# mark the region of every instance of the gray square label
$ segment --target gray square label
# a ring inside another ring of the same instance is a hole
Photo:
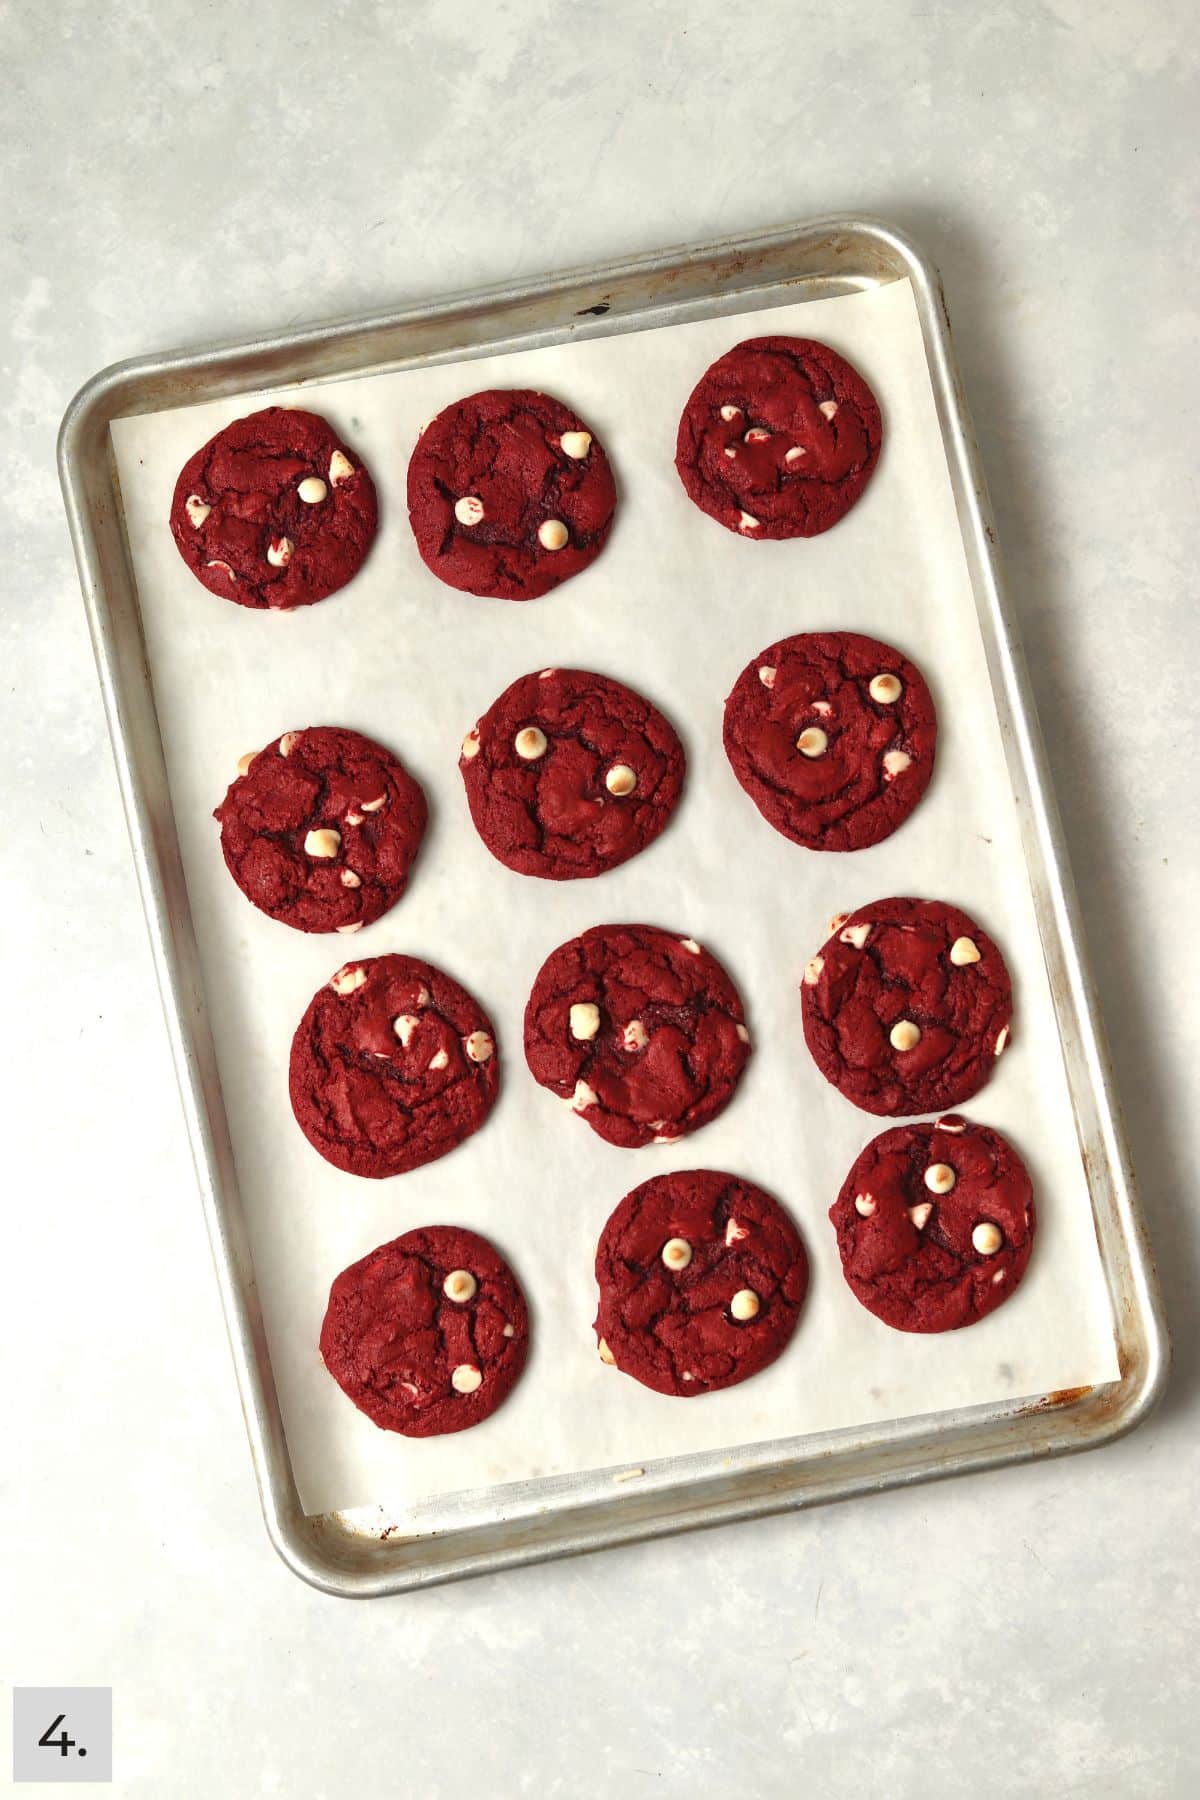
[[[112,1689],[108,1687],[18,1687],[13,1690],[13,1783],[58,1782],[112,1782]]]

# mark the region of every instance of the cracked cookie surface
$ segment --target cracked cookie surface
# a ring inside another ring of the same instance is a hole
[[[220,824],[222,854],[235,883],[254,905],[272,917],[305,932],[352,932],[384,914],[403,894],[425,830],[428,809],[421,787],[391,752],[353,731],[330,726],[286,732],[254,756],[213,814]]]
[[[516,1382],[524,1366],[529,1342],[526,1300],[512,1271],[487,1239],[457,1226],[430,1226],[406,1232],[342,1271],[333,1281],[320,1338],[321,1355],[330,1373],[354,1404],[381,1428],[414,1437],[449,1434],[479,1424],[498,1408]]]
[[[821,1073],[847,1098],[867,1112],[892,1116],[941,1110],[967,1100],[985,1084],[1009,1039],[1012,1004],[1010,977],[999,949],[966,912],[943,902],[892,897],[874,902],[836,920],[830,937],[805,968],[801,988],[804,1030],[809,1049]]]
[[[712,1170],[690,1170],[652,1178],[630,1192],[612,1213],[599,1239],[595,1267],[600,1302],[594,1326],[602,1358],[657,1392],[687,1398],[742,1382],[776,1359],[791,1338],[807,1288],[808,1264],[802,1241],[788,1214],[766,1191],[733,1175]]]
[[[527,1063],[536,1080],[559,1096],[604,1139],[625,1148],[673,1141],[714,1119],[730,1101],[751,1050],[740,996],[721,964],[693,940],[649,925],[600,925],[563,944],[548,957],[536,978],[525,1013],[524,1042]]]
[[[768,646],[742,671],[725,704],[724,747],[736,777],[766,820],[790,840],[815,850],[850,851],[871,846],[893,833],[912,812],[929,784],[934,765],[937,731],[933,700],[918,667],[889,645],[856,633],[824,632],[797,635]]]
[[[171,532],[182,557],[200,582],[212,592],[250,609],[287,610],[321,601],[351,580],[363,563],[376,533],[378,515],[375,485],[361,459],[321,416],[297,409],[270,407],[235,421],[221,430],[186,463],[176,483],[170,517]]]
[[[611,527],[617,497],[606,453],[587,425],[556,399],[532,390],[490,390],[467,396],[444,409],[424,428],[409,462],[407,489],[410,522],[419,551],[428,568],[447,585],[477,595],[520,601],[538,598],[588,566],[602,550]]]
[[[663,830],[681,793],[685,754],[676,733],[659,711],[634,691],[600,674],[556,668],[520,677],[494,703],[464,739],[460,765],[474,825],[492,855],[515,872],[555,880],[595,877],[642,851]]]
[[[859,499],[876,466],[882,439],[881,412],[868,384],[853,366],[823,342],[790,337],[770,336],[743,341],[712,364],[699,381],[682,413],[677,438],[676,469],[693,503],[728,529],[750,540],[814,536],[834,526]]]
[[[863,1148],[831,1209],[845,1280],[863,1306],[894,1329],[920,1333],[942,1332],[971,1325],[1001,1305],[1019,1284],[1029,1259],[1036,1223],[1032,1184],[1019,1154],[1000,1133],[952,1114],[936,1121],[887,1129]]]
[[[392,954],[345,964],[314,996],[295,1033],[290,1057],[289,1090],[294,1116],[314,1149],[337,1168],[369,1179],[406,1172],[445,1154],[482,1126],[499,1092],[499,1061],[494,1030],[485,1012],[465,989],[439,969],[414,957]]]

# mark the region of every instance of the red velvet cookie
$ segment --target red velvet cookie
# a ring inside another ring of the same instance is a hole
[[[459,1226],[432,1226],[409,1231],[342,1271],[333,1282],[320,1337],[321,1354],[331,1375],[356,1406],[381,1428],[414,1437],[448,1434],[479,1424],[498,1408],[519,1378],[528,1352],[528,1319],[525,1299],[512,1271],[487,1240]]]
[[[525,1059],[538,1082],[558,1095],[605,1140],[627,1148],[676,1140],[717,1116],[729,1102],[751,1050],[740,997],[721,964],[693,940],[647,925],[596,926],[554,950],[538,973],[524,1016]]]
[[[442,1156],[481,1127],[495,1101],[500,1081],[493,1026],[477,1002],[455,981],[430,964],[405,955],[393,954],[347,964],[317,991],[293,1037],[288,1087],[296,1120],[313,1147],[335,1167],[369,1179],[403,1173]]]
[[[777,1359],[791,1337],[807,1287],[808,1261],[797,1230],[783,1208],[763,1190],[732,1175],[708,1170],[690,1170],[652,1178],[631,1191],[611,1214],[598,1243],[595,1270],[600,1296],[595,1326],[601,1358],[658,1392],[686,1398],[737,1384]]]
[[[726,701],[723,743],[736,777],[768,822],[792,841],[817,850],[850,851],[876,844],[902,824],[924,793],[933,771],[937,728],[932,698],[920,671],[894,648],[857,633],[833,632],[796,635],[768,647],[743,671]]]
[[[306,932],[353,932],[385,913],[403,894],[426,826],[427,810],[423,790],[394,755],[356,732],[328,726],[288,732],[242,763],[242,771],[213,815],[221,823],[221,847],[229,872],[248,899],[267,915]]]
[[[587,426],[569,409],[545,394],[524,390],[492,390],[471,395],[444,409],[423,431],[408,466],[408,505],[411,524],[422,559],[444,583],[473,594],[522,601],[541,596],[593,562],[607,540],[615,506],[615,487],[605,452]]]
[[[1001,1134],[951,1113],[935,1122],[904,1125],[886,1130],[867,1145],[854,1164],[829,1215],[835,1227],[845,1280],[861,1304],[891,1327],[909,1332],[934,1333],[971,1325],[1003,1303],[1019,1284],[1029,1259],[1036,1223],[1031,1180],[1019,1155]]]
[[[831,936],[805,968],[801,991],[805,1037],[818,1068],[843,1095],[868,1112],[893,1116],[933,1111],[963,1102],[984,1085],[1009,1038],[1012,1002],[1010,978],[999,949],[967,914],[946,903],[909,898],[878,900],[834,921]]]
[[[680,419],[675,467],[694,504],[732,531],[754,539],[809,537],[833,527],[859,499],[877,463],[882,437],[881,411],[868,385],[852,365],[826,345],[809,339],[771,336],[743,341],[711,365],[695,388]]]
[[[460,766],[475,827],[494,857],[516,872],[558,881],[599,875],[632,857],[660,834],[678,799],[684,776],[684,752],[677,735],[661,714],[639,694],[604,676],[568,669],[549,669],[517,679],[496,701],[463,741]]]
[[[185,464],[176,484],[170,518],[172,534],[185,562],[209,591],[249,608],[285,610],[318,602],[349,582],[361,567],[378,526],[375,484],[362,462],[321,416],[297,409],[273,406],[238,420],[223,428]]]

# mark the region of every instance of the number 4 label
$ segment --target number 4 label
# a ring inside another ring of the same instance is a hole
[[[112,1779],[112,1688],[13,1688],[13,1783],[109,1783]]]
[[[58,1738],[51,1735],[64,1724],[65,1714],[59,1713],[38,1739],[39,1747],[58,1749],[61,1755],[65,1757],[76,1744],[75,1740],[69,1737],[64,1729]],[[79,1750],[80,1756],[87,1756],[86,1748],[81,1746]]]

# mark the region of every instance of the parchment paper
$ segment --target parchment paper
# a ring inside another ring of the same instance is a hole
[[[1109,1380],[1117,1374],[1111,1322],[1019,838],[913,297],[904,281],[868,293],[575,344],[188,408],[117,422],[114,439],[160,720],[254,1260],[291,1456],[308,1512],[379,1505],[396,1517],[439,1494],[604,1468]],[[833,914],[894,893],[940,897],[964,906],[1003,946],[1016,987],[1014,1041],[968,1114],[1013,1136],[1036,1180],[1040,1228],[1028,1274],[1015,1299],[973,1329],[927,1339],[894,1332],[866,1313],[843,1284],[827,1209],[859,1148],[888,1123],[858,1111],[820,1077],[803,1044],[797,982]],[[778,1195],[804,1230],[814,1277],[794,1342],[772,1368],[742,1386],[686,1402],[656,1395],[599,1363],[592,1334],[594,1242],[612,1206],[651,1173],[698,1165],[734,1170]],[[675,1145],[630,1152],[607,1145],[528,1075],[521,1049],[522,1011],[535,973],[551,948],[595,922],[645,920],[695,937],[720,956],[741,990],[756,1048],[735,1100],[717,1121]],[[722,703],[742,665],[773,639],[799,630],[842,627],[880,636],[916,658],[936,695],[941,734],[935,781],[911,820],[883,845],[850,855],[808,853],[772,831],[736,784],[721,747]],[[471,826],[456,760],[462,734],[512,678],[550,664],[595,668],[642,689],[677,725],[689,753],[688,787],[673,823],[647,852],[597,880],[550,884],[513,875],[490,857]],[[394,1180],[370,1183],[333,1170],[306,1143],[289,1110],[286,1075],[291,1034],[312,993],[345,959],[396,950],[427,957],[467,984],[495,1019],[503,1062],[502,1096],[485,1129],[445,1159]],[[520,605],[465,596],[441,585],[421,564],[405,519],[405,473],[420,424],[457,396],[493,385],[544,387],[576,408],[606,443],[621,490],[611,543],[593,568],[544,599]],[[486,1425],[448,1438],[414,1441],[377,1430],[343,1395],[322,1367],[316,1345],[331,1278],[344,1266],[407,1228],[429,1222],[462,1222],[494,1238],[524,1281],[533,1317],[530,1363],[512,1398]],[[212,814],[242,755],[294,726],[351,725],[393,747],[426,787],[432,824],[407,897],[356,937],[305,937],[255,912],[226,875]],[[672,467],[678,414],[701,370],[736,341],[766,330],[820,336],[851,358],[871,383],[885,412],[886,448],[866,496],[836,529],[811,541],[747,545],[698,513]],[[186,457],[225,422],[275,398],[323,411],[367,460],[381,491],[381,535],[361,575],[336,597],[285,616],[251,614],[203,591],[180,560],[166,525],[174,480]]]

